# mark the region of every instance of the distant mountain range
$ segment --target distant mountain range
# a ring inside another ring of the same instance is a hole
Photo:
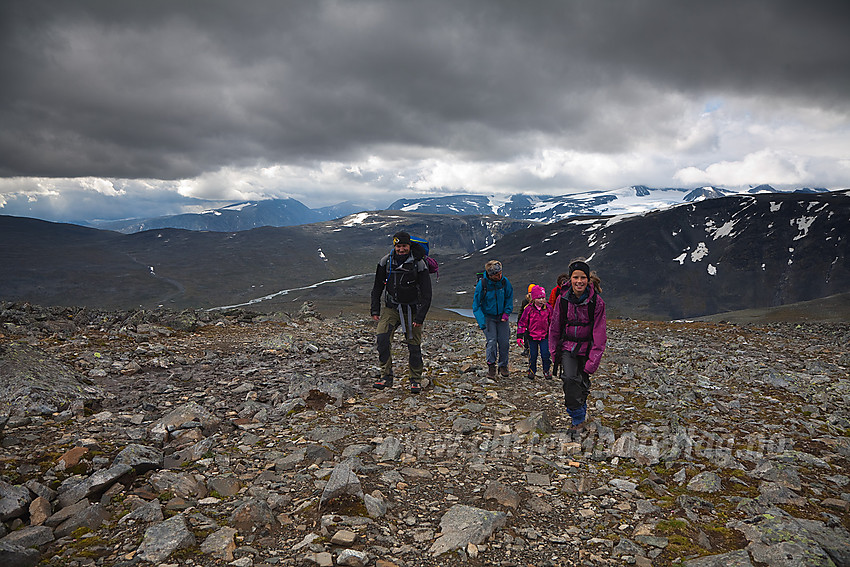
[[[716,187],[704,187],[695,189],[673,188],[650,188],[641,184],[607,191],[590,191],[566,195],[551,196],[513,195],[506,199],[498,200],[491,197],[475,195],[466,195],[398,200],[391,204],[387,209],[435,214],[477,215],[494,214],[511,218],[549,224],[573,217],[584,216],[612,215],[647,212],[681,204],[738,194],[732,190]],[[779,192],[770,185],[761,185],[748,190],[745,194],[775,193]],[[805,188],[796,191],[805,193],[822,192],[826,190]]]
[[[493,197],[477,195],[459,195],[397,200],[386,209],[429,214],[456,215],[496,215],[514,219],[548,224],[573,217],[647,212],[685,203],[737,194],[727,189],[716,187],[704,187],[696,189],[670,188],[652,188],[641,185],[636,185],[607,191],[591,191],[567,195],[547,196],[519,194],[498,200]],[[267,200],[240,202],[202,212],[142,219],[94,222],[91,226],[128,234],[152,229],[173,228],[201,231],[234,232],[266,226],[276,227],[293,226],[331,220],[368,209],[349,201],[328,207],[313,209],[294,199],[272,199]],[[776,189],[768,185],[761,185],[748,190],[746,194],[777,193]],[[826,191],[822,189],[801,188],[794,192],[813,193]]]
[[[368,315],[368,297],[378,259],[390,249],[390,236],[400,228],[430,240],[433,257],[440,263],[440,280],[434,284],[434,308],[470,308],[477,273],[489,259],[500,259],[516,291],[515,305],[518,309],[522,290],[532,281],[549,289],[573,258],[584,255],[602,278],[609,315],[645,319],[681,319],[744,309],[773,307],[850,292],[850,190],[821,193],[763,193],[698,200],[685,205],[635,214],[574,217],[546,224],[492,215],[429,214],[403,211],[361,212],[335,220],[290,227],[267,227],[235,232],[200,232],[165,228],[130,234],[0,215],[0,300],[26,301],[47,305],[78,305],[107,308],[157,307],[208,308],[248,305],[260,311],[292,311],[307,299],[328,310],[354,310]]]
[[[190,213],[152,218],[96,222],[91,225],[99,228],[129,234],[153,229],[176,228],[199,231],[230,232],[248,230],[265,226],[280,227],[314,223],[338,218],[365,210],[363,206],[348,202],[313,210],[296,199],[271,199],[256,201],[238,202],[222,207],[198,213]]]

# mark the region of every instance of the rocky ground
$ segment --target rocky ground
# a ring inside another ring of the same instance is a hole
[[[401,565],[686,565],[692,567],[754,565],[850,565],[850,324],[746,324],[609,321],[609,344],[589,399],[591,424],[579,440],[569,438],[559,382],[524,379],[525,369],[514,346],[511,378],[487,379],[481,332],[470,322],[428,321],[425,328],[427,386],[419,396],[407,393],[405,379],[381,393],[369,387],[377,372],[373,321],[367,317],[323,318],[306,306],[297,314],[113,312],[0,304],[0,563],[5,566],[148,565]],[[405,361],[403,345],[395,343],[396,363]]]

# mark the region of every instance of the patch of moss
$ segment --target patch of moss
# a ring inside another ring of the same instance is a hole
[[[668,536],[668,545],[664,552],[671,554],[676,557],[698,555],[704,554],[707,551],[695,544],[694,539],[685,535],[676,534],[672,534]]]
[[[322,508],[322,513],[333,512],[341,515],[352,516],[360,516],[367,517],[368,513],[362,500],[352,495],[342,495],[327,502]]]
[[[189,547],[176,550],[169,555],[169,558],[176,560],[180,564],[184,563],[188,559],[192,559],[197,557],[201,554],[200,550],[198,546],[193,546]]]
[[[684,520],[676,518],[668,520],[661,520],[656,526],[657,530],[663,533],[673,533],[678,531],[680,532],[688,528],[688,523]]]
[[[72,531],[70,535],[75,539],[81,538],[83,536],[94,531],[88,527],[82,526]]]
[[[76,465],[66,468],[65,471],[69,475],[85,475],[88,471],[89,468],[87,463],[81,461]]]

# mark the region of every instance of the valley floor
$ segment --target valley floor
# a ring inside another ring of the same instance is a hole
[[[425,327],[426,389],[410,396],[405,378],[383,392],[370,388],[377,372],[373,321],[360,317],[322,318],[308,310],[291,317],[268,318],[241,312],[226,314],[193,331],[176,331],[154,320],[11,315],[8,308],[0,317],[0,369],[10,381],[42,354],[53,372],[68,368],[89,380],[86,400],[45,410],[47,395],[17,386],[42,404],[20,415],[25,396],[3,406],[10,415],[0,438],[0,555],[34,565],[34,555],[21,549],[37,547],[40,565],[378,565],[690,565],[850,565],[850,325],[845,323],[748,325],[609,321],[609,344],[588,401],[590,425],[580,439],[570,439],[560,382],[525,378],[526,365],[513,345],[510,378],[487,379],[482,333],[469,321],[428,321]],[[16,510],[9,500],[16,487],[28,487],[28,502]],[[406,368],[406,351],[398,340],[393,346],[398,375]]]

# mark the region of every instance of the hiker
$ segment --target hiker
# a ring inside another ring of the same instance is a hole
[[[486,359],[488,366],[488,377],[494,378],[498,369],[502,377],[509,377],[508,360],[510,341],[510,331],[509,316],[512,312],[513,298],[513,289],[509,280],[502,275],[502,265],[499,261],[491,260],[486,263],[484,276],[478,281],[475,290],[473,302],[473,312],[479,328],[483,330],[486,340]]]
[[[554,307],[556,301],[560,295],[563,287],[569,284],[570,279],[570,275],[566,273],[563,273],[558,276],[556,282],[556,286],[552,290],[548,301],[551,306]]]
[[[404,332],[404,340],[408,347],[409,355],[410,393],[415,394],[421,393],[421,379],[424,367],[421,349],[423,323],[431,303],[432,290],[428,267],[424,259],[416,258],[411,251],[411,237],[407,232],[401,231],[393,235],[393,251],[379,261],[371,294],[371,315],[377,324],[377,347],[381,369],[381,375],[372,386],[379,390],[392,387],[393,377],[391,342],[395,331],[400,325]],[[382,293],[386,297],[382,307],[381,300]]]
[[[517,329],[517,342],[523,349],[520,355],[524,358],[529,358],[529,338],[527,330],[524,334],[520,334],[518,327]],[[536,284],[532,283],[527,287],[527,292],[521,304],[519,312],[521,314],[523,313],[527,305],[532,302],[531,292]],[[522,343],[520,343],[520,339],[523,339]]]
[[[592,272],[584,259],[577,259],[570,263],[568,270],[569,276],[569,285],[565,285],[553,309],[549,332],[549,346],[552,359],[559,364],[567,411],[571,419],[570,436],[579,437],[586,424],[587,398],[591,384],[590,376],[598,369],[607,340],[605,303],[600,295],[601,282],[596,273]]]
[[[522,347],[524,342],[529,351],[529,367],[527,373],[527,379],[532,379],[536,376],[538,352],[539,351],[543,360],[543,377],[547,380],[551,379],[550,369],[551,365],[548,338],[552,309],[548,304],[545,297],[545,288],[534,284],[530,294],[532,301],[522,312],[518,321],[517,334],[517,342]]]

